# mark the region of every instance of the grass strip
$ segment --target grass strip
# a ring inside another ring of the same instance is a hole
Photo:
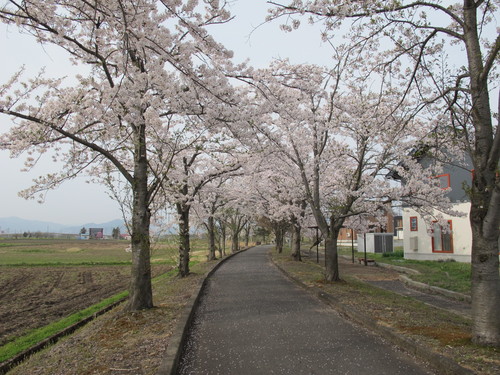
[[[446,289],[460,293],[471,294],[471,267],[470,263],[463,263],[451,261],[429,261],[404,259],[401,252],[381,254],[377,253],[367,253],[368,258],[375,259],[377,263],[384,263],[414,269],[420,272],[420,275],[409,275],[410,279],[430,285]],[[340,250],[340,254],[351,256],[351,251],[344,248]],[[355,252],[355,258],[364,257],[364,253],[360,252]]]
[[[130,261],[100,261],[96,262],[88,261],[86,262],[54,262],[32,263],[22,263],[4,264],[0,264],[0,267],[55,267],[78,266],[119,266],[130,265],[133,263]],[[165,260],[159,261],[153,260],[150,262],[154,265],[172,265],[175,263],[169,260]]]

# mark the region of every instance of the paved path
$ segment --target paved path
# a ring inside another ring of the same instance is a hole
[[[253,374],[351,374],[355,375],[400,374],[430,374],[405,355],[379,338],[358,327],[353,326],[319,301],[289,281],[269,262],[267,254],[269,247],[261,246],[239,254],[226,262],[210,279],[195,318],[180,366],[178,374],[230,374],[238,375]]]

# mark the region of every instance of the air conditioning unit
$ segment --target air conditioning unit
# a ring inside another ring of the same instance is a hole
[[[413,251],[418,251],[418,237],[410,237],[410,250]]]

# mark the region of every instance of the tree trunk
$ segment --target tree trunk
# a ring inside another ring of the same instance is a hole
[[[292,258],[296,261],[301,261],[301,254],[300,250],[301,244],[301,226],[296,221],[293,223],[292,242],[292,255],[291,253]]]
[[[222,248],[222,243],[221,239],[222,237],[217,228],[216,231],[216,238],[217,246],[219,253],[219,257],[221,258],[223,257]]]
[[[482,76],[484,68],[478,32],[477,15],[477,3],[471,0],[464,0],[464,39],[466,47],[470,79],[470,91],[472,103],[471,115],[475,131],[475,141],[472,156],[475,172],[471,192],[471,206],[470,217],[472,233],[471,265],[472,273],[473,342],[483,345],[500,346],[500,284],[498,247],[499,233],[500,191],[496,182],[499,156],[498,146],[495,144],[487,78]]]
[[[232,246],[231,244],[232,253],[234,253],[238,251],[239,249],[239,232],[237,231],[233,231],[232,236]]]
[[[275,230],[276,245],[276,249],[279,254],[281,254],[283,250],[284,234],[284,230],[279,226],[281,225],[277,225],[277,227]]]
[[[475,207],[471,207],[472,249],[471,268],[472,266],[472,305],[473,327],[473,341],[478,344],[483,345],[500,346],[500,320],[499,316],[500,306],[499,248],[498,243],[498,232],[490,236],[489,238],[485,236],[484,224],[478,217],[478,211],[482,210]]]
[[[190,269],[189,271],[190,244],[189,221],[189,214],[190,206],[180,203],[176,205],[179,217],[179,275],[182,277],[189,275]]]
[[[326,262],[325,271],[325,277],[327,281],[340,281],[339,269],[338,262],[338,257],[337,240],[340,230],[335,227],[331,226],[328,235],[325,240],[325,258],[326,256],[325,264]]]
[[[214,260],[216,259],[215,232],[215,225],[213,216],[208,217],[208,225],[209,245],[209,251],[208,260]]]
[[[223,256],[226,256],[226,227],[224,223],[221,227],[222,246],[222,252]]]
[[[151,280],[150,247],[150,239],[149,235],[150,221],[149,199],[148,188],[147,163],[145,139],[145,126],[140,126],[138,132],[138,140],[136,145],[135,156],[133,194],[132,221],[131,236],[132,258],[132,263],[131,280],[129,288],[129,299],[124,311],[135,311],[143,309],[148,309],[153,307],[153,302]]]
[[[245,247],[247,247],[248,249],[249,243],[250,232],[251,230],[250,225],[247,225],[244,230],[245,230]]]

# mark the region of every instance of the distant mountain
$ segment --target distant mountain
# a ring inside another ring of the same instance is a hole
[[[112,228],[120,227],[121,233],[127,233],[122,219],[118,219],[103,223],[87,223],[77,226],[70,226],[57,223],[24,219],[17,217],[8,217],[6,218],[0,218],[0,233],[13,233],[36,232],[62,233],[71,234],[78,234],[83,226],[88,230],[90,228],[104,228],[104,235],[112,235]]]

